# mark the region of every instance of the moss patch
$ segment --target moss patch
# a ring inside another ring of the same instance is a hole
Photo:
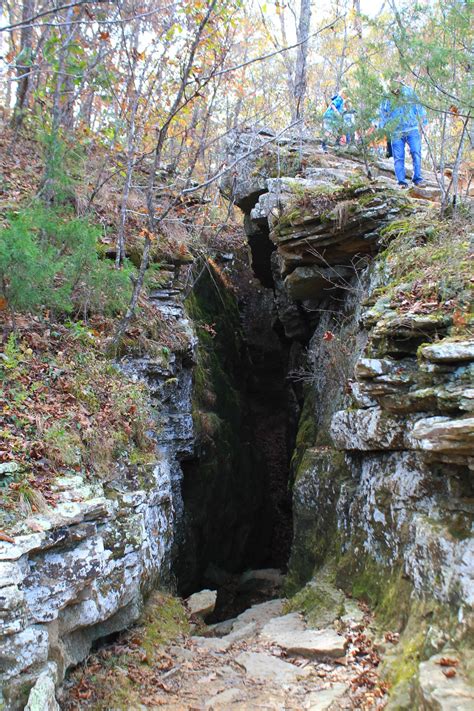
[[[170,661],[164,651],[165,645],[189,632],[189,624],[185,610],[180,600],[160,592],[154,592],[147,601],[142,615],[136,626],[120,638],[118,642],[104,648],[97,653],[90,656],[85,663],[73,671],[71,675],[72,686],[68,686],[66,698],[62,700],[61,707],[66,710],[77,708],[78,699],[81,709],[93,709],[97,711],[105,711],[112,708],[127,711],[132,708],[140,708],[144,705],[161,705],[163,688],[160,678]]]
[[[386,285],[378,290],[377,295],[382,299],[388,299],[388,306],[397,313],[406,314],[412,312],[439,317],[448,314],[451,318],[450,334],[461,335],[472,333],[473,319],[470,309],[472,301],[472,248],[469,235],[470,223],[464,220],[442,220],[430,212],[418,211],[408,217],[392,222],[381,230],[382,239],[388,247],[377,257],[384,264]]]
[[[315,411],[315,395],[314,388],[307,384],[306,387],[304,401],[298,425],[296,440],[290,466],[290,485],[292,485],[297,477],[306,449],[314,445],[316,441],[317,429],[314,411]]]
[[[341,553],[341,536],[337,526],[336,505],[342,481],[349,481],[350,475],[345,460],[344,453],[329,447],[319,447],[305,450],[297,471],[293,499],[294,525],[294,537],[286,585],[288,594],[293,594],[312,577],[315,568],[329,561],[333,564],[337,561]]]
[[[295,177],[302,169],[302,162],[298,152],[292,151],[282,147],[275,148],[265,147],[259,154],[255,161],[254,175],[262,174],[267,178],[275,178],[283,176],[288,177]]]
[[[324,628],[330,626],[335,619],[343,615],[345,611],[344,604],[344,594],[335,586],[335,573],[334,566],[328,565],[317,571],[313,580],[295,594],[287,603],[285,607],[285,612],[299,611],[303,613],[312,628]]]
[[[338,562],[337,567],[336,580],[338,585],[357,599],[367,602],[377,614],[380,624],[387,629],[395,629],[399,631],[405,627],[411,611],[413,586],[403,575],[401,565],[394,568],[386,568],[378,564],[369,556],[358,554],[351,550],[343,555]]]

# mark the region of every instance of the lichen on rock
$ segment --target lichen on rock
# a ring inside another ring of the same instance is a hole
[[[391,678],[396,687],[391,708],[446,708],[426,691],[416,697],[414,679],[426,675],[421,663],[451,643],[458,652],[466,645],[472,623],[473,559],[474,552],[471,472],[473,465],[472,377],[473,359],[472,316],[468,315],[473,263],[469,261],[469,225],[439,219],[431,203],[400,196],[392,182],[373,165],[374,179],[370,182],[360,178],[360,165],[341,155],[337,166],[331,155],[314,156],[310,142],[300,149],[305,162],[298,176],[268,176],[259,189],[241,200],[252,250],[258,250],[257,240],[271,239],[275,247],[272,257],[275,300],[286,337],[304,343],[308,349],[296,376],[304,381],[304,399],[292,469],[294,535],[287,585],[296,608],[320,610],[319,584],[329,568],[335,575],[335,585],[375,606],[381,626],[401,633],[401,643],[395,649]],[[436,636],[429,621],[436,619],[440,628]],[[246,189],[236,176],[234,190]]]

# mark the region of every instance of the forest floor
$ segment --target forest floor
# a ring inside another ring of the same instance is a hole
[[[156,593],[148,604],[142,623],[92,655],[69,676],[60,699],[63,711],[161,708],[171,711],[199,711],[207,709],[231,709],[249,711],[254,709],[327,711],[349,709],[378,711],[385,706],[387,688],[379,672],[381,648],[374,642],[375,630],[369,608],[348,598],[344,604],[346,613],[321,629],[310,627],[301,613],[292,611],[286,600],[277,598],[251,606],[235,618],[209,626],[189,614],[178,600]],[[385,643],[396,642],[396,634],[392,639],[386,636]]]

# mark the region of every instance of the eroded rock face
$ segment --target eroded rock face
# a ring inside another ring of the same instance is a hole
[[[295,173],[267,173],[266,191],[240,203],[246,213],[246,233],[267,235],[276,247],[271,259],[277,312],[287,338],[307,344],[307,358],[296,375],[307,384],[293,464],[294,539],[290,563],[290,581],[293,591],[312,578],[318,582],[323,564],[338,566],[338,584],[372,600],[392,595],[393,615],[401,588],[387,589],[394,571],[410,590],[410,601],[433,600],[444,615],[458,618],[456,635],[461,639],[471,626],[474,589],[472,484],[474,423],[473,418],[474,339],[467,337],[451,338],[452,314],[447,310],[399,309],[384,289],[392,276],[383,259],[377,257],[387,225],[417,209],[418,205],[397,195],[386,164],[373,166],[375,181],[364,180],[360,164],[345,157],[324,156],[308,143],[301,148],[302,163]],[[430,690],[421,694],[420,708],[443,708]],[[267,156],[259,165],[260,173],[276,163]],[[244,188],[236,174],[234,190]],[[445,640],[454,633],[445,629]]]
[[[471,395],[473,361],[469,361],[471,342],[445,339],[417,351],[417,321],[406,319],[402,327],[409,333],[401,333],[400,319],[387,317],[382,311],[366,330],[366,340],[357,336],[361,323],[366,323],[364,308],[353,311],[352,331],[355,336],[347,348],[348,325],[333,332],[329,343],[325,342],[319,325],[309,345],[316,365],[324,361],[324,352],[329,349],[339,374],[317,371],[314,382],[316,393],[314,415],[319,426],[313,447],[308,449],[298,469],[294,490],[295,534],[292,565],[306,579],[308,560],[317,565],[323,563],[331,547],[323,544],[325,530],[331,530],[339,550],[350,551],[355,560],[368,556],[382,566],[401,568],[419,595],[428,595],[460,612],[460,618],[469,613],[474,591],[473,569],[474,541],[472,535],[471,478],[474,426]],[[385,337],[384,344],[380,346],[382,323]],[[404,355],[396,347],[402,343]]]
[[[58,504],[50,513],[29,517],[13,543],[0,542],[0,681],[5,709],[24,708],[32,687],[28,709],[55,709],[54,684],[61,681],[68,667],[83,660],[96,639],[128,627],[140,614],[143,595],[155,585],[169,583],[182,506],[180,488],[181,475],[180,460],[192,452],[194,438],[191,411],[192,366],[195,346],[194,333],[174,290],[164,290],[153,295],[156,307],[174,330],[182,334],[182,350],[160,359],[144,358],[126,360],[120,365],[129,377],[146,381],[154,405],[156,454],[155,460],[145,465],[131,465],[116,473],[111,481],[91,483],[79,475],[57,479]]]

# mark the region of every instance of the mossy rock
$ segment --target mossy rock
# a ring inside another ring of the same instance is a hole
[[[367,602],[376,612],[381,625],[387,628],[401,630],[405,627],[410,615],[412,603],[413,585],[404,575],[400,565],[390,568],[382,566],[369,556],[359,552],[364,550],[362,540],[359,546],[354,546],[341,557],[337,564],[336,583],[355,598]]]
[[[84,668],[78,667],[72,671],[70,682],[81,683],[81,679],[87,678],[88,687],[92,689],[94,701],[93,708],[98,710],[113,709],[126,711],[143,707],[145,685],[156,683],[156,670],[162,663],[165,645],[189,633],[190,627],[186,612],[181,600],[159,591],[154,591],[146,601],[143,612],[133,628],[125,635],[125,644],[112,655],[92,657],[89,668],[87,661]],[[135,654],[133,650],[140,650],[140,655]]]
[[[317,447],[305,449],[297,470],[293,490],[294,534],[287,588],[292,594],[311,578],[314,570],[329,560],[337,560],[341,553],[341,535],[337,525],[336,505],[343,481],[347,485],[350,479],[350,473],[347,466],[344,453],[329,447]]]
[[[279,149],[266,148],[261,151],[255,160],[255,166],[253,172],[255,176],[261,174],[268,178],[275,178],[283,176],[288,177],[294,177],[302,170],[302,164],[299,153],[282,147],[277,148]]]
[[[316,572],[314,578],[291,598],[286,605],[285,612],[299,611],[303,613],[310,627],[314,629],[321,629],[332,625],[334,621],[345,613],[344,601],[345,597],[343,592],[335,586],[335,571],[333,565],[327,565]]]

